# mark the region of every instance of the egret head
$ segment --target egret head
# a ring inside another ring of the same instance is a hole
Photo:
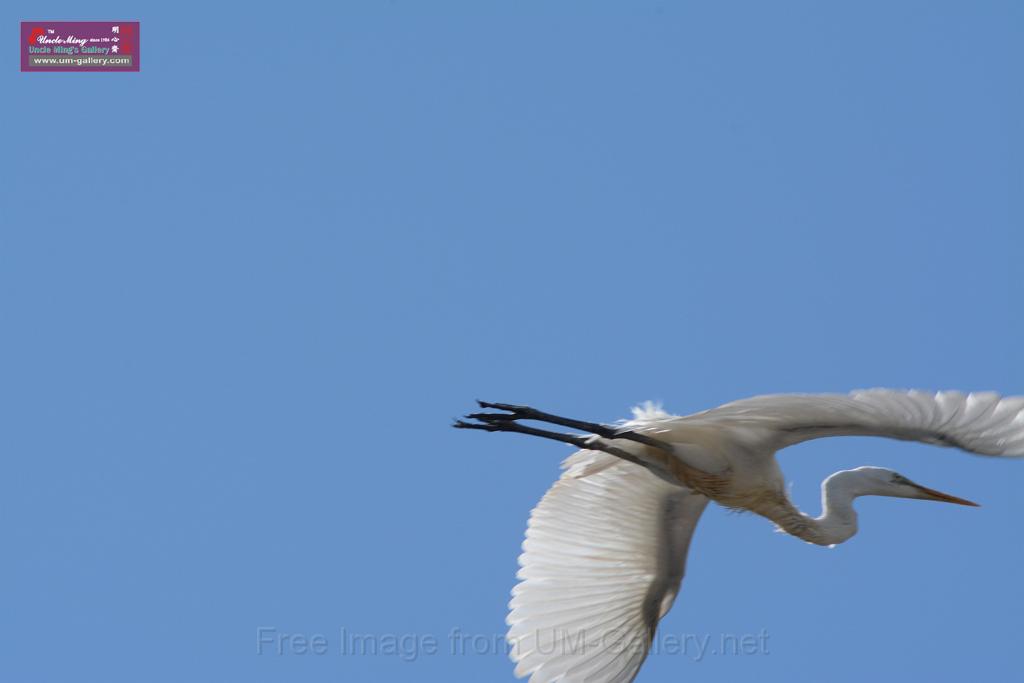
[[[932,489],[916,483],[896,472],[885,468],[869,466],[862,466],[842,474],[856,475],[850,477],[855,483],[855,495],[873,495],[928,500],[978,507],[977,503]]]

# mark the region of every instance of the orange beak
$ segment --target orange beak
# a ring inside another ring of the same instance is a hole
[[[926,499],[942,502],[952,503],[961,505],[979,507],[977,503],[942,492],[916,484],[911,484],[925,495]]]

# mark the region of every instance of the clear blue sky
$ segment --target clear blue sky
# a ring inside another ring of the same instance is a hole
[[[1024,9],[1016,2],[536,3],[295,2],[266,4],[14,1],[0,9],[6,39],[0,192],[2,523],[0,678],[12,681],[511,681],[511,664],[479,639],[500,637],[527,514],[556,475],[563,447],[512,436],[457,432],[447,425],[477,398],[524,402],[580,417],[612,421],[646,398],[683,413],[759,392],[845,390],[874,386],[977,389],[1024,394],[1021,262],[1024,245]],[[881,498],[861,502],[862,533],[836,550],[820,549],[777,534],[763,519],[710,510],[697,531],[683,593],[661,628],[669,634],[768,634],[766,654],[651,657],[639,681],[832,680],[997,680],[1020,668],[1024,465],[909,444],[851,439],[805,444],[781,458],[798,504],[817,511],[819,481],[836,469],[875,463],[984,504],[979,510]],[[18,20],[31,19],[141,19],[142,69],[140,74],[20,74],[14,44]],[[327,654],[257,652],[257,628],[326,637]],[[405,656],[340,654],[341,631],[402,638]],[[452,630],[478,637],[452,656]]]

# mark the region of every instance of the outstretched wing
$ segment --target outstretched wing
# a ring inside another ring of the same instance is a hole
[[[514,589],[510,606],[508,639],[517,677],[530,675],[530,683],[591,681],[610,682],[632,681],[645,658],[659,620],[669,610],[678,591],[692,534],[707,501],[703,496],[661,480],[642,467],[597,451],[579,451],[562,463],[565,470],[531,514],[520,560],[519,583]]]
[[[1002,397],[993,393],[930,392],[873,389],[852,392],[848,395],[822,394],[765,395],[738,401],[692,416],[693,420],[746,429],[751,439],[766,447],[780,448],[816,438],[847,435],[880,436],[960,448],[973,453],[997,456],[1024,456],[1024,397]]]

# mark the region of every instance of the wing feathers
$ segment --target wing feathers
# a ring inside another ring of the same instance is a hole
[[[565,471],[532,512],[520,559],[519,582],[511,594],[508,635],[517,676],[530,676],[531,683],[550,681],[631,681],[645,658],[657,623],[677,593],[689,540],[707,499],[661,480],[640,467],[594,451],[581,451],[564,462]]]
[[[938,445],[956,447],[973,453],[997,456],[1024,456],[1024,397],[1003,397],[991,392],[964,394],[952,391],[933,393],[915,390],[907,391],[872,389],[853,392],[846,396],[829,394],[807,395],[768,395],[737,401],[688,418],[725,427],[732,425],[759,428],[769,447],[780,448],[816,438],[846,435],[862,435],[921,441]]]

